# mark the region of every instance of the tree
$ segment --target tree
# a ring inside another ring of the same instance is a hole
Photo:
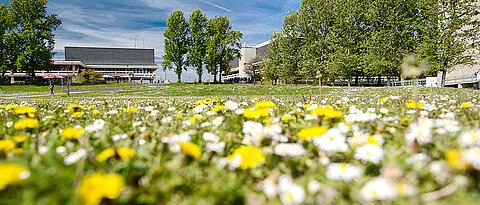
[[[11,23],[11,16],[9,10],[4,5],[0,5],[0,68],[2,73],[1,78],[1,80],[4,80],[5,74],[8,68],[7,53],[7,35],[10,29]]]
[[[262,71],[264,66],[261,58],[257,56],[249,61],[246,65],[245,68],[245,72],[250,78],[253,82],[255,86],[256,82],[256,81],[262,79]]]
[[[61,26],[61,20],[57,18],[57,14],[51,14],[47,15],[47,0],[12,0],[8,6],[13,18],[12,21],[14,26],[11,31],[11,37],[9,40],[9,49],[14,52],[9,60],[13,64],[16,69],[25,71],[31,75],[34,81],[36,80],[35,75],[35,70],[50,70],[53,66],[51,58],[52,59],[55,53],[53,52],[54,46],[54,35],[53,33],[60,24]]]
[[[202,82],[203,66],[205,60],[206,52],[206,41],[207,35],[206,31],[207,23],[208,19],[207,19],[205,14],[203,14],[201,10],[197,8],[191,13],[189,20],[189,26],[190,38],[188,60],[190,65],[196,68],[198,77],[200,83]]]
[[[264,64],[263,75],[267,80],[271,80],[273,85],[276,85],[281,76],[280,76],[279,72],[282,58],[280,52],[277,52],[280,50],[279,39],[280,38],[282,34],[278,31],[274,31],[271,37],[268,48],[267,49],[266,56],[263,61],[264,61]]]
[[[102,73],[96,72],[94,70],[90,69],[87,69],[82,72],[81,73],[80,75],[82,79],[81,81],[87,83],[91,83],[95,82],[95,79],[100,78],[102,77]]]
[[[162,66],[164,71],[167,69],[173,69],[177,75],[177,82],[181,82],[181,75],[183,70],[187,70],[188,62],[186,58],[186,55],[188,51],[188,30],[189,32],[188,24],[185,19],[182,11],[178,10],[171,14],[166,23],[167,27],[164,33],[165,43],[164,47],[165,51],[163,58]]]
[[[475,17],[479,15],[479,6],[477,0],[427,0],[425,3],[425,13],[428,14],[427,24],[421,27],[421,31],[423,35],[423,40],[420,45],[418,51],[424,59],[426,59],[434,71],[438,71],[442,73],[440,86],[444,87],[446,73],[458,65],[467,64],[475,64],[474,59],[477,54],[480,41],[480,21]]]
[[[207,69],[210,74],[214,75],[214,82],[216,82],[216,75],[219,74],[219,79],[221,82],[222,73],[228,73],[231,67],[230,62],[236,57],[240,57],[240,53],[239,48],[241,48],[240,41],[243,35],[241,32],[233,30],[227,17],[225,16],[218,16],[218,15],[213,18],[208,20],[207,25],[207,33],[208,37],[206,41],[206,55],[207,53],[206,60]]]

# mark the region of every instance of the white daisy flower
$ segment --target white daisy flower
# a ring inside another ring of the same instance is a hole
[[[412,142],[416,140],[419,144],[425,144],[430,142],[432,138],[432,132],[431,128],[428,123],[423,123],[420,121],[417,123],[413,123],[410,125],[405,137],[408,142]]]
[[[480,145],[480,129],[473,129],[475,130],[470,130],[461,134],[459,138],[459,141],[462,145],[467,147],[472,146]]]
[[[360,194],[363,199],[368,201],[379,200],[392,200],[396,198],[397,198],[397,189],[395,183],[391,180],[386,178],[380,177],[378,177],[371,180],[364,185],[360,191]]]
[[[464,156],[466,161],[478,170],[480,170],[480,148],[478,147],[473,147],[464,151]]]
[[[334,180],[342,180],[346,182],[349,182],[355,179],[360,177],[362,174],[362,169],[359,167],[351,164],[345,163],[332,163],[328,165],[328,166],[325,174],[327,178]]]
[[[371,144],[367,144],[357,148],[354,155],[355,159],[361,160],[363,162],[371,162],[375,164],[377,164],[383,159],[384,155],[383,149],[380,147],[376,145]]]
[[[335,128],[332,128],[325,133],[320,137],[314,139],[313,143],[322,150],[326,152],[343,152],[348,151],[348,146],[345,141],[346,141],[346,138],[339,129]]]
[[[306,152],[302,145],[294,143],[289,144],[287,143],[279,143],[281,144],[276,145],[274,149],[274,151],[276,155],[285,156],[301,156],[305,154]]]
[[[281,176],[279,179],[278,190],[281,202],[285,205],[292,205],[299,204],[303,202],[306,196],[305,190],[300,186],[294,183],[291,178],[290,178],[286,176]]]
[[[239,106],[237,103],[229,100],[228,102],[227,100],[224,104],[224,105],[227,109],[228,110],[236,110]]]

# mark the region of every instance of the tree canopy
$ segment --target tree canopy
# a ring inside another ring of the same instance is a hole
[[[173,12],[167,20],[167,27],[164,33],[165,43],[164,50],[165,48],[165,54],[163,55],[163,59],[162,66],[164,70],[169,69],[173,69],[177,75],[177,81],[181,83],[181,75],[183,70],[187,70],[188,63],[186,55],[189,50],[188,48],[189,44],[188,39],[189,29],[188,24],[184,17],[184,13],[179,10]]]
[[[273,33],[271,37],[269,49],[265,61],[264,75],[267,79],[274,80],[281,79],[287,81],[293,81],[301,79],[313,79],[317,70],[332,82],[339,78],[349,81],[354,78],[365,77],[387,77],[388,79],[401,78],[401,65],[403,58],[409,54],[414,53],[430,65],[428,75],[436,75],[438,71],[445,72],[452,69],[457,65],[474,63],[474,57],[478,47],[480,33],[478,20],[473,17],[478,15],[479,6],[476,0],[340,0],[336,1],[322,0],[303,0],[299,9],[288,13],[285,17],[282,29]]]

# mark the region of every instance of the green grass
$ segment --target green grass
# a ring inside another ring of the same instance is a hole
[[[155,86],[126,88],[119,91],[97,92],[73,93],[69,97],[65,95],[39,96],[39,98],[58,99],[99,98],[147,98],[184,97],[276,97],[288,97],[288,96],[306,99],[307,100],[314,96],[318,97],[319,91],[318,86],[287,86],[281,85],[273,86],[269,85],[263,86],[257,86],[241,84],[219,84],[215,85],[197,84],[178,84],[173,84],[161,85]],[[349,96],[363,96],[367,95],[374,96],[381,94],[384,96],[393,95],[400,93],[411,92],[411,88],[405,87],[399,87],[395,88],[389,87],[378,88],[372,87],[330,87],[326,86],[321,88],[323,96],[328,97]],[[466,93],[479,92],[465,89],[445,88],[420,88],[420,92],[425,93],[447,94],[453,92]]]
[[[1,85],[0,96],[7,96],[14,95],[18,96],[23,95],[48,94],[50,91],[49,86],[47,85]],[[143,84],[133,83],[110,83],[106,84],[96,84],[90,85],[84,84],[72,85],[69,90],[75,90],[94,89],[113,88],[120,87],[137,86]],[[55,85],[54,92],[64,92],[66,90],[66,86],[64,84],[63,89],[64,91],[62,91],[62,85]]]

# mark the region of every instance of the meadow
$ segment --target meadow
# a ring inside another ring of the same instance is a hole
[[[356,88],[324,87],[322,96],[318,96],[318,87],[303,86],[197,85],[172,84],[104,92],[78,93],[71,96],[47,96],[39,98],[0,99],[0,204],[391,204],[459,204],[477,204],[480,200],[480,113],[479,90],[436,88]]]

